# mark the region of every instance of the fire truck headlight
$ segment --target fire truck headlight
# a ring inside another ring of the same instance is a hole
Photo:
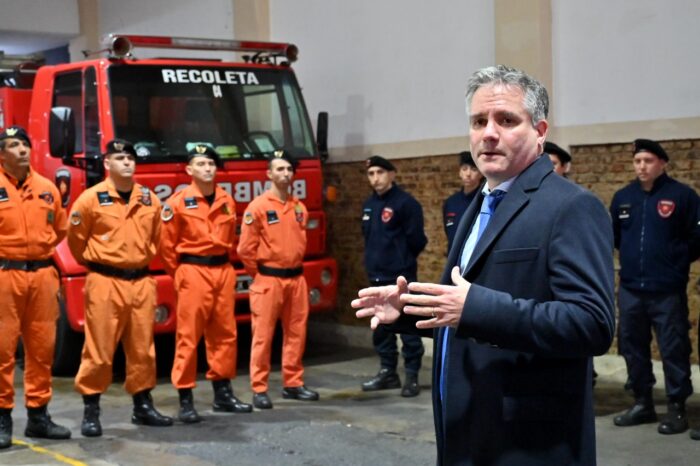
[[[166,305],[158,305],[155,310],[154,319],[155,323],[160,324],[162,324],[168,320],[169,316],[169,311]]]
[[[333,277],[332,272],[328,269],[323,269],[320,276],[321,282],[324,286],[328,286],[332,281]]]
[[[319,289],[315,288],[314,288],[309,291],[309,300],[311,305],[317,305],[320,303],[321,299],[321,293]]]
[[[309,219],[307,225],[307,230],[319,229],[320,224],[318,219]]]

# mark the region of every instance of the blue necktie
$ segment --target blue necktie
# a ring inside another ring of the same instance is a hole
[[[476,233],[476,239],[471,250],[467,250],[467,245],[474,232],[471,232],[468,239],[465,243],[465,247],[460,258],[460,271],[464,273],[473,252],[474,247],[478,242],[498,205],[505,195],[507,191],[499,190],[494,190],[483,199],[479,215],[478,231]],[[441,350],[440,399],[444,401],[446,384],[445,382],[447,370],[446,363],[446,359],[449,343],[449,336],[453,329],[449,327],[444,327],[440,329]]]

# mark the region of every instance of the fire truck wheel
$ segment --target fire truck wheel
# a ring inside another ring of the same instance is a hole
[[[59,302],[59,318],[57,322],[55,350],[52,372],[54,376],[74,376],[78,371],[84,339],[84,334],[74,331],[69,324],[64,300],[60,297]]]

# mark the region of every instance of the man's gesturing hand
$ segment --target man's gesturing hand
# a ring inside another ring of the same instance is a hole
[[[357,310],[356,317],[360,318],[371,317],[370,325],[372,329],[376,329],[379,324],[390,324],[397,320],[400,315],[403,306],[399,298],[402,294],[406,294],[408,291],[407,280],[402,276],[398,277],[396,285],[391,285],[361,289],[358,293],[358,299],[353,300],[350,305]]]
[[[471,284],[460,275],[459,267],[455,266],[450,274],[454,285],[445,285],[414,282],[408,285],[408,290],[414,294],[401,294],[400,301],[404,306],[403,311],[404,313],[428,318],[417,322],[416,327],[420,329],[426,329],[446,326],[457,327]]]

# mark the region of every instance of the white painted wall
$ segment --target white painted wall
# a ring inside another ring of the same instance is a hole
[[[99,0],[99,14],[100,20],[99,29],[101,34],[122,33],[210,38],[215,39],[233,39],[233,4],[232,0],[107,0]],[[161,57],[200,57],[233,59],[235,55],[218,52],[188,51],[175,51],[164,49],[139,49],[134,52],[138,58]]]
[[[700,56],[697,52],[700,42],[700,3],[696,0],[669,0],[665,2],[654,0],[589,0],[584,2],[552,0],[554,85],[553,106],[556,126],[564,126],[691,117],[700,117]]]
[[[71,39],[79,35],[80,31],[77,0],[0,0],[0,49],[8,54],[27,54],[64,45]]]
[[[330,128],[329,143],[332,148],[464,136],[466,132],[466,119],[463,98],[468,75],[477,68],[492,64],[494,57],[494,15],[492,2],[469,0],[457,2],[427,2],[420,0],[270,0],[271,39],[292,42],[299,46],[301,56],[295,66],[313,121],[318,110],[329,111]]]

